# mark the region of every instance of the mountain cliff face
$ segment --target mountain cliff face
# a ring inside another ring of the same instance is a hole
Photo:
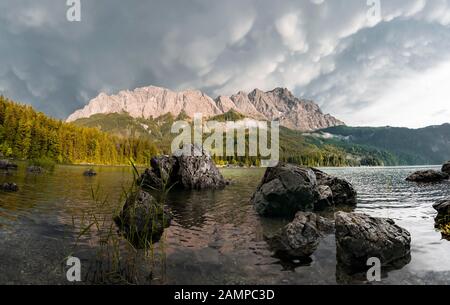
[[[163,88],[150,86],[129,91],[122,91],[115,95],[109,96],[103,93],[89,102],[87,106],[73,113],[66,121],[71,122],[83,118],[87,118],[95,114],[126,113],[135,118],[156,118],[169,113],[176,116],[183,112],[192,117],[197,113],[202,113],[204,117],[210,117],[226,113],[230,110],[234,110],[248,117],[264,120],[279,120],[282,126],[295,130],[308,131],[343,125],[345,124],[328,114],[323,114],[317,104],[297,98],[287,89],[277,88],[271,91],[266,92],[256,89],[249,94],[241,92],[231,96],[220,96],[214,100],[202,92],[195,90],[176,92]]]

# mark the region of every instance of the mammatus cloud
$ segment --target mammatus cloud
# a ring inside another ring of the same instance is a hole
[[[272,1],[267,0],[229,1],[180,0],[156,1],[82,0],[81,22],[68,22],[66,18],[67,7],[65,1],[2,0],[0,6],[0,92],[23,102],[30,103],[40,110],[62,118],[83,105],[101,91],[112,93],[122,89],[132,89],[139,86],[156,85],[174,89],[199,88],[212,96],[257,88],[268,90],[278,86],[287,87],[297,95],[314,99],[327,111],[351,124],[362,125],[387,125],[416,127],[448,121],[450,89],[443,82],[450,73],[450,0],[381,0],[381,19],[368,18],[367,0],[298,0]]]

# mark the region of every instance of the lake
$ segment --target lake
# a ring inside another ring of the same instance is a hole
[[[223,175],[234,182],[224,190],[200,192],[174,192],[169,195],[167,204],[174,216],[172,224],[166,231],[161,246],[155,245],[155,251],[163,260],[156,259],[156,269],[151,280],[153,284],[324,284],[351,283],[358,280],[342,275],[336,265],[336,253],[334,236],[325,237],[309,263],[282,261],[272,255],[263,236],[274,232],[286,224],[288,220],[259,218],[248,201],[264,174],[264,169],[221,169]],[[0,182],[16,182],[21,190],[17,193],[0,193],[0,284],[67,284],[63,260],[74,251],[73,255],[82,258],[83,268],[95,256],[98,239],[84,238],[75,251],[73,245],[78,232],[77,220],[88,211],[93,211],[109,219],[114,206],[120,203],[123,193],[132,182],[132,171],[125,167],[94,167],[98,174],[94,177],[83,177],[83,171],[87,168],[80,166],[58,166],[50,173],[42,175],[28,174],[24,165],[10,175],[0,174]],[[450,241],[445,240],[434,227],[435,210],[431,207],[436,201],[450,195],[450,183],[419,185],[404,181],[407,175],[419,167],[392,167],[388,168],[324,168],[327,173],[349,180],[358,191],[358,205],[355,211],[366,213],[372,216],[392,218],[399,225],[410,231],[412,238],[412,261],[400,270],[391,271],[384,275],[382,284],[450,284]],[[108,203],[100,208],[93,200],[92,189],[98,189],[102,198],[106,198]],[[149,264],[148,259],[143,259],[140,264]]]

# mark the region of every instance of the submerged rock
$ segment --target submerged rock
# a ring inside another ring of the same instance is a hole
[[[268,168],[259,186],[253,195],[251,200],[260,215],[277,217],[279,216],[292,217],[299,211],[315,211],[338,205],[345,204],[352,206],[356,205],[356,193],[351,184],[344,180],[329,175],[316,169],[297,166],[296,165],[280,163],[275,167]]]
[[[89,169],[87,170],[82,174],[87,177],[92,177],[97,175],[97,174],[93,169]]]
[[[0,185],[0,190],[7,192],[17,192],[19,189],[17,185],[18,184],[12,183],[4,183]]]
[[[193,189],[199,190],[208,189],[220,189],[225,187],[227,183],[213,161],[209,153],[199,146],[191,145],[186,145],[184,148],[177,151],[171,156],[160,156],[151,160],[151,168],[147,169],[141,177],[139,183],[146,189],[161,189],[163,185],[169,186],[174,185],[181,188],[190,190]]]
[[[268,243],[275,254],[284,258],[295,259],[302,259],[310,257],[316,250],[322,237],[326,234],[332,233],[334,228],[333,222],[317,215],[313,213],[309,213],[299,212],[293,221],[287,225],[278,233],[275,236],[268,238]]]
[[[450,175],[448,173],[436,171],[434,170],[424,170],[422,171],[417,171],[413,173],[406,178],[407,181],[414,182],[430,183],[435,182],[439,182],[450,179]]]
[[[446,162],[442,167],[442,172],[444,172],[450,175],[450,161]]]
[[[9,161],[10,160],[0,160],[0,169],[4,170],[13,169],[17,169],[18,167],[18,165]]]
[[[163,233],[165,228],[169,227],[171,220],[171,216],[157,200],[151,195],[143,190],[139,190],[128,197],[124,206],[119,216],[115,217],[114,220],[127,239],[137,248],[140,249],[146,248],[150,245],[159,241]]]
[[[41,174],[45,172],[45,169],[39,166],[30,166],[27,168],[27,172],[30,173]]]
[[[401,266],[410,261],[410,249],[411,237],[408,231],[396,225],[392,219],[375,218],[362,214],[339,212],[335,214],[335,226],[338,264],[348,270],[356,271],[367,270],[367,260],[372,257],[380,259],[382,266]]]

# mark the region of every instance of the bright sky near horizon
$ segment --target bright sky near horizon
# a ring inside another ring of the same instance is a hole
[[[0,8],[0,93],[19,101],[31,104],[39,110],[63,119],[101,92],[114,93],[120,90],[152,85],[178,90],[192,88],[201,89],[213,97],[223,94],[227,95],[256,88],[270,90],[276,87],[286,87],[299,96],[314,100],[327,112],[351,125],[420,127],[450,122],[450,87],[447,83],[450,78],[450,0],[380,0],[380,19],[369,18],[368,13],[374,0],[251,0],[243,1],[171,0],[159,1],[81,0],[81,22],[69,22],[66,17],[68,8],[66,1],[42,0],[1,0]]]

